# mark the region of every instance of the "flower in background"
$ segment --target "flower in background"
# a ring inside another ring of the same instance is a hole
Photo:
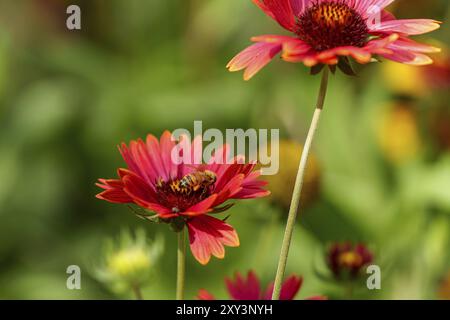
[[[340,279],[346,279],[348,278],[353,279],[360,275],[363,268],[368,266],[373,260],[373,254],[369,251],[365,245],[361,244],[353,245],[349,242],[343,243],[334,243],[329,249],[327,259],[327,263],[335,278]]]
[[[277,174],[267,177],[270,187],[271,194],[269,199],[275,203],[280,205],[284,208],[289,208],[299,162],[303,147],[302,145],[292,140],[280,140],[279,147],[279,170]],[[301,202],[303,207],[310,205],[317,199],[320,189],[320,169],[317,157],[312,153],[308,159],[307,170],[305,176],[304,185],[301,197]]]
[[[441,283],[438,292],[438,297],[441,299],[446,300],[450,300],[450,270],[449,272],[445,278]]]
[[[134,235],[128,231],[122,231],[117,242],[110,238],[106,243],[101,267],[97,268],[95,275],[101,281],[111,286],[114,291],[121,292],[132,290],[134,291],[138,290],[147,283],[155,272],[156,265],[164,249],[164,243],[162,238],[158,237],[153,241],[149,241],[144,230],[138,229]]]
[[[422,147],[422,141],[419,130],[419,126],[417,114],[412,106],[406,103],[396,103],[385,108],[383,116],[377,128],[378,130],[378,142],[385,158],[393,164],[402,164],[412,159],[418,154]]]
[[[245,69],[244,79],[248,80],[271,61],[280,51],[282,59],[288,62],[301,62],[308,67],[319,67],[316,73],[325,65],[329,65],[333,71],[336,66],[346,73],[352,74],[348,58],[350,57],[363,64],[373,61],[373,55],[378,55],[397,62],[415,65],[426,65],[432,63],[431,58],[424,53],[439,52],[438,48],[416,42],[408,38],[412,35],[418,35],[434,31],[440,27],[439,22],[428,19],[398,19],[384,9],[395,0],[253,0],[267,15],[279,23],[282,27],[291,32],[294,36],[270,35],[257,36],[250,39],[256,43],[244,50],[231,60],[227,66],[230,71],[237,71]]]
[[[267,196],[271,193],[263,188],[267,183],[258,179],[261,171],[255,169],[256,163],[242,164],[242,157],[236,157],[229,162],[230,149],[228,145],[222,146],[207,164],[197,165],[192,165],[198,157],[194,154],[194,150],[201,150],[201,137],[196,138],[192,143],[186,136],[182,136],[177,144],[169,131],[165,131],[159,140],[152,135],[148,135],[145,142],[141,140],[133,141],[128,145],[122,144],[119,149],[129,169],[118,169],[119,179],[99,179],[98,185],[105,190],[98,194],[97,198],[115,203],[133,203],[148,211],[155,212],[155,217],[144,214],[140,216],[153,221],[171,224],[175,231],[180,231],[186,226],[188,230],[190,246],[193,255],[202,264],[207,264],[212,255],[218,258],[223,258],[225,254],[224,246],[239,247],[239,238],[233,227],[224,221],[213,217],[207,214],[221,212],[229,208],[230,204],[219,207],[229,199],[247,199]],[[172,159],[172,151],[180,146],[191,146],[187,150],[192,150],[192,157],[187,165],[183,163],[177,164]]]
[[[228,292],[232,300],[271,300],[273,289],[273,283],[268,286],[265,291],[261,289],[260,281],[257,276],[253,271],[249,271],[245,279],[240,273],[236,272],[234,279],[225,278],[225,281]],[[295,275],[290,275],[284,282],[282,286],[280,300],[293,300],[296,295],[302,286],[303,278]],[[198,299],[203,300],[215,300],[214,296],[204,289],[201,289],[198,294]],[[307,299],[311,300],[323,300],[327,298],[321,296],[315,296]]]
[[[450,86],[450,57],[449,50],[450,49],[446,48],[444,53],[437,55],[434,60],[434,64],[424,67],[423,72],[424,76],[426,85],[432,89],[437,89],[448,90]]]
[[[429,129],[433,139],[439,150],[439,151],[448,152],[450,151],[450,110],[447,104],[436,108],[430,112]]]
[[[448,90],[450,86],[450,57],[449,50],[443,43],[437,43],[438,46],[443,48],[442,52],[431,55],[435,63],[422,67],[424,68],[415,68],[412,66],[389,62],[382,65],[383,77],[387,85],[392,92],[398,95],[402,95],[410,97],[421,97],[427,95],[435,95],[437,90]]]

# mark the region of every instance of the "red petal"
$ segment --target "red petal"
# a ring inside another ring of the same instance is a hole
[[[247,279],[243,279],[241,275],[237,272],[235,275],[234,281],[231,279],[225,279],[226,285],[229,293],[233,300],[261,300],[261,294],[259,280],[256,275],[253,271],[249,271],[247,275]]]
[[[212,206],[215,201],[216,201],[217,195],[218,194],[214,194],[200,202],[192,206],[182,213],[179,214],[189,216],[195,216],[204,214],[209,212],[212,210]]]
[[[95,184],[100,187],[106,190],[96,195],[96,198],[110,202],[115,203],[128,203],[133,202],[132,200],[124,190],[124,186],[122,180],[112,179],[99,179],[99,183]]]
[[[278,43],[271,43],[259,42],[252,45],[247,48],[234,57],[228,64],[227,67],[230,72],[238,71],[244,69],[245,69],[244,76],[244,80],[249,80],[259,71],[271,61],[282,49],[282,45]]]
[[[200,263],[204,265],[208,263],[212,255],[220,259],[224,257],[225,253],[224,246],[236,247],[239,246],[239,240],[236,231],[228,224],[218,219],[205,215],[201,215],[188,220],[187,224],[188,226],[190,246],[193,255]]]
[[[132,199],[136,204],[150,210],[155,212],[163,218],[167,218],[177,216],[177,214],[172,213],[171,209],[165,207],[157,203],[157,197],[151,187],[146,184],[141,178],[136,175],[126,175],[123,180],[125,186],[124,190]]]
[[[215,300],[215,297],[206,290],[204,289],[200,289],[198,294],[197,297],[200,300]]]
[[[290,31],[294,31],[295,27],[295,18],[291,4],[291,0],[252,0],[258,6],[269,16],[278,22],[281,26]]]
[[[280,300],[293,300],[296,294],[297,294],[301,287],[304,278],[293,275],[292,275],[283,282],[280,295]],[[273,283],[268,286],[268,287],[266,291],[265,298],[265,300],[271,300],[272,298],[273,291],[274,287]]]

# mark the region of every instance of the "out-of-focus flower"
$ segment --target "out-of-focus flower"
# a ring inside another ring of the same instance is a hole
[[[145,285],[154,273],[156,265],[164,249],[163,239],[159,236],[152,242],[147,239],[145,231],[139,228],[134,235],[127,231],[122,231],[118,241],[108,240],[106,244],[102,265],[96,271],[96,275],[99,280],[108,284],[116,291],[123,291],[128,290]]]
[[[440,285],[438,292],[438,297],[441,299],[446,300],[450,300],[450,271]]]
[[[267,176],[267,180],[269,183],[271,194],[269,199],[275,203],[281,205],[284,209],[289,208],[301,154],[303,148],[301,144],[291,140],[281,140],[279,144],[279,172],[275,175]],[[304,184],[301,197],[301,203],[303,207],[305,207],[313,203],[319,195],[320,185],[320,169],[318,161],[315,155],[311,154],[308,160],[307,168],[304,180]]]
[[[273,283],[268,286],[266,290],[262,290],[260,283],[260,281],[257,276],[253,271],[249,271],[245,279],[240,273],[236,272],[234,279],[225,278],[225,281],[228,292],[232,300],[271,300],[273,289]],[[281,291],[280,300],[293,300],[300,289],[304,278],[295,275],[291,275],[283,283]],[[198,299],[203,300],[215,300],[214,296],[204,289],[201,289],[198,294]],[[322,300],[327,299],[323,296],[315,296],[307,299],[311,300]]]
[[[435,63],[421,68],[415,68],[412,66],[388,62],[382,65],[383,76],[390,90],[397,94],[415,97],[431,94],[436,90],[444,90],[449,88],[450,84],[450,58],[449,51],[443,44],[439,44],[440,47],[444,47],[444,50],[440,53],[433,54],[432,57]]]
[[[418,121],[417,117],[414,111],[409,105],[399,103],[386,107],[385,112],[377,128],[378,140],[380,147],[386,159],[395,164],[401,164],[411,159],[417,155],[423,145],[420,137]]]
[[[384,80],[386,84],[390,91],[398,95],[413,96],[413,97],[420,96],[426,93],[427,89],[424,83],[422,72],[424,71],[420,68],[416,68],[413,66],[391,62],[387,61],[387,62],[382,64],[381,68]]]
[[[442,53],[433,55],[435,63],[431,65],[427,66],[422,69],[422,73],[424,76],[424,81],[425,85],[432,89],[443,89],[448,90],[450,86],[450,49],[446,48]]]
[[[354,58],[358,63],[365,64],[371,62],[374,54],[397,62],[415,65],[425,65],[433,62],[425,53],[438,52],[437,48],[410,40],[408,36],[428,33],[439,28],[439,22],[427,19],[412,19],[400,20],[384,9],[395,0],[253,0],[267,15],[279,23],[282,27],[291,32],[294,36],[266,35],[253,37],[252,41],[257,42],[243,51],[230,61],[227,67],[232,71],[245,70],[243,79],[248,80],[273,59],[280,51],[282,59],[288,62],[302,62],[308,67],[320,65],[339,66],[345,73],[348,68],[348,57]]]
[[[334,276],[338,279],[352,279],[358,276],[363,268],[369,265],[373,260],[373,255],[365,245],[361,244],[353,245],[349,242],[343,243],[334,243],[329,249],[327,259],[328,265]]]
[[[231,205],[219,206],[231,199],[247,199],[268,196],[270,192],[262,189],[267,183],[258,179],[261,171],[255,169],[256,163],[242,164],[242,157],[236,157],[230,161],[230,149],[228,145],[222,146],[207,164],[193,165],[197,159],[201,159],[201,137],[196,138],[192,143],[186,136],[182,136],[177,143],[170,132],[165,131],[159,140],[152,135],[148,135],[145,142],[141,140],[133,141],[128,145],[122,144],[119,149],[129,169],[118,169],[119,179],[100,179],[98,184],[104,191],[97,195],[97,198],[115,203],[133,203],[148,211],[155,212],[157,216],[141,215],[152,221],[168,223],[178,232],[187,227],[189,234],[190,248],[195,258],[202,264],[207,264],[212,255],[218,258],[223,258],[225,254],[224,246],[239,247],[239,238],[233,227],[221,220],[207,214],[227,210]],[[188,150],[192,151],[188,155],[184,154],[181,159],[172,160],[172,152],[184,152]],[[200,150],[200,154],[195,153]]]
[[[450,108],[447,106],[437,108],[430,113],[430,118],[429,129],[431,133],[434,140],[439,148],[444,151],[450,151]]]

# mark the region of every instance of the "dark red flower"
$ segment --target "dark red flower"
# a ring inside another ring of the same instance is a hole
[[[262,189],[267,183],[258,179],[260,171],[255,170],[255,163],[244,164],[236,157],[228,162],[230,151],[228,144],[221,147],[207,164],[197,165],[192,165],[198,157],[194,150],[200,150],[193,145],[201,145],[201,138],[196,138],[192,143],[186,136],[182,136],[179,141],[175,141],[170,132],[165,131],[159,140],[152,135],[148,135],[146,141],[141,140],[131,141],[129,146],[122,144],[119,149],[129,169],[118,168],[118,179],[100,179],[97,185],[105,190],[95,196],[100,199],[115,203],[133,203],[145,209],[156,213],[158,218],[165,222],[175,224],[182,228],[187,225],[191,250],[195,258],[202,264],[207,264],[212,255],[218,258],[223,258],[225,254],[224,246],[239,247],[239,238],[233,227],[221,220],[206,214],[222,211],[229,206],[219,207],[231,199],[247,199],[267,196],[269,191]],[[172,152],[182,144],[192,151],[188,161],[178,164],[172,158]]]
[[[243,278],[240,273],[236,272],[234,279],[226,278],[225,281],[229,294],[232,300],[271,300],[273,289],[273,282],[268,286],[266,290],[261,290],[260,282],[254,271],[249,271],[246,278]],[[300,289],[304,278],[292,275],[283,282],[281,291],[280,300],[293,300]],[[197,298],[201,300],[215,300],[214,296],[204,289],[200,289]],[[327,298],[322,296],[309,297],[308,300],[323,300]]]
[[[331,246],[328,253],[328,265],[336,278],[350,277],[354,278],[358,276],[363,268],[369,265],[373,260],[373,254],[362,244],[358,244],[354,246],[349,242],[337,243]]]

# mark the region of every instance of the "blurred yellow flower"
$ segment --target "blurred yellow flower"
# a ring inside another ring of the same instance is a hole
[[[269,176],[265,179],[269,182],[269,189],[271,192],[269,199],[273,202],[280,205],[285,209],[289,208],[299,163],[303,147],[301,144],[291,140],[281,140],[279,146],[279,153],[280,157],[279,168],[279,172],[275,175]],[[319,194],[320,186],[320,169],[318,161],[315,155],[312,153],[309,158],[306,171],[301,199],[301,205],[305,207],[313,203]]]
[[[378,139],[379,145],[385,158],[393,164],[400,164],[412,159],[417,155],[421,148],[422,144],[418,126],[418,120],[414,111],[409,105],[398,103],[399,104],[390,105],[385,108],[385,112],[377,129]]]
[[[107,241],[103,255],[103,261],[96,270],[95,275],[98,280],[110,286],[113,291],[120,292],[126,292],[144,286],[155,272],[156,264],[164,249],[163,239],[159,236],[153,241],[149,241],[143,229],[138,229],[134,234],[128,231],[122,231],[117,241],[110,239]]]
[[[390,90],[397,94],[403,95],[414,96],[414,97],[423,95],[426,91],[423,79],[422,70],[416,66],[414,66],[387,61],[386,61],[380,65],[382,65],[382,74],[386,84]]]
[[[144,249],[139,247],[130,248],[119,251],[111,256],[108,262],[108,268],[110,272],[116,274],[121,277],[126,277],[132,274],[138,274],[143,272],[147,272],[151,266],[151,262],[149,258],[148,253]]]
[[[442,52],[430,54],[435,62],[432,64],[418,68],[414,66],[387,61],[381,65],[382,74],[386,84],[393,93],[413,97],[419,97],[431,93],[436,89],[448,89],[450,84],[450,51],[443,43],[434,41],[434,46],[442,48]]]

